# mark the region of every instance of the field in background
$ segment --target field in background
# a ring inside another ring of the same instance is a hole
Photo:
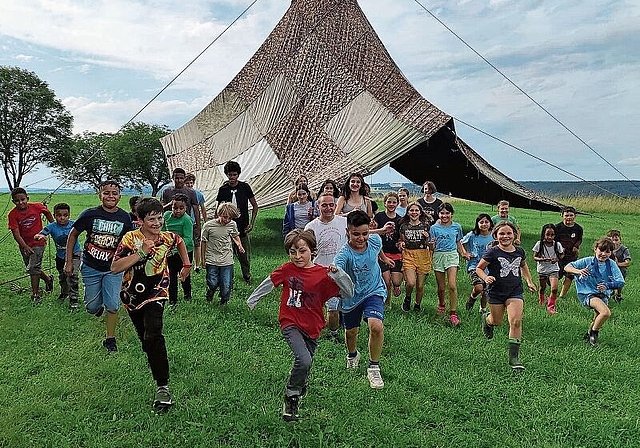
[[[165,330],[171,365],[171,387],[176,404],[166,416],[152,413],[154,385],[134,330],[122,309],[117,333],[120,352],[108,357],[101,345],[105,323],[82,312],[71,314],[56,299],[58,288],[37,307],[30,305],[27,278],[13,280],[24,273],[14,240],[5,234],[1,241],[0,310],[0,446],[121,447],[208,446],[268,447],[437,446],[487,447],[579,446],[583,447],[636,446],[640,430],[640,364],[637,359],[640,347],[638,267],[631,265],[623,303],[611,305],[613,316],[601,332],[601,346],[594,350],[580,340],[590,321],[590,313],[578,305],[574,289],[559,306],[559,315],[551,316],[537,306],[534,295],[526,295],[522,359],[528,370],[514,375],[507,365],[505,325],[490,342],[481,336],[479,313],[460,310],[461,328],[451,328],[435,311],[434,277],[428,276],[423,313],[401,313],[398,298],[385,314],[385,343],[381,363],[386,388],[376,391],[369,388],[363,362],[358,372],[346,372],[344,348],[322,339],[315,356],[308,396],[301,402],[301,422],[287,426],[280,418],[283,388],[292,360],[277,323],[279,290],[264,298],[253,313],[243,303],[252,290],[241,281],[237,283],[229,306],[222,308],[204,301],[204,274],[194,274],[194,301],[165,314]],[[282,207],[260,212],[253,238],[253,270],[254,286],[286,259],[280,236]],[[613,211],[594,209],[591,215],[577,218],[586,231],[582,255],[591,255],[591,243],[611,228],[619,228],[633,256],[640,256],[640,233],[635,220],[638,216],[620,208]],[[543,223],[560,221],[560,214],[512,208],[523,229],[523,244],[529,257]],[[455,219],[468,232],[479,212],[492,212],[491,206],[455,200]],[[50,203],[69,201],[74,217],[83,208],[97,204],[96,195],[58,195]],[[468,278],[461,272],[457,278],[462,303],[470,288]],[[359,348],[366,360],[366,331],[363,325]],[[51,267],[53,251],[47,250],[45,265]],[[5,230],[9,203],[0,220]],[[570,202],[582,211],[588,208]]]

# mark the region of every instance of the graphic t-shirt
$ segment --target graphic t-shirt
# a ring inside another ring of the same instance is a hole
[[[331,298],[339,295],[339,287],[328,275],[327,267],[316,265],[310,268],[299,268],[289,261],[277,269],[269,276],[274,286],[283,286],[280,305],[279,320],[282,329],[292,325],[296,326],[313,339],[317,339],[325,323],[323,305]]]
[[[487,291],[490,296],[495,298],[504,299],[516,297],[521,297],[523,293],[523,289],[520,268],[526,259],[525,251],[520,247],[515,247],[514,252],[507,252],[503,250],[497,245],[488,249],[481,258],[488,262],[488,275],[493,276],[496,280],[487,286]]]
[[[327,223],[322,222],[318,217],[305,226],[305,230],[313,230],[317,241],[317,254],[314,263],[324,266],[328,266],[333,263],[334,258],[340,249],[347,241],[346,231],[347,225],[347,221],[345,217],[341,216],[334,216],[332,220]]]
[[[434,252],[447,252],[457,250],[457,242],[463,238],[462,227],[457,222],[450,222],[452,224],[445,226],[437,222],[430,227],[430,236],[436,239]]]
[[[33,237],[43,229],[42,224],[41,215],[48,211],[47,207],[41,203],[28,203],[27,210],[21,210],[14,208],[8,213],[8,226],[11,231],[17,229],[25,242],[29,247],[44,246],[46,245],[46,240],[37,241]]]
[[[562,222],[555,225],[555,240],[559,242],[563,246],[565,253],[563,260],[566,265],[566,261],[576,260],[578,255],[573,253],[573,248],[578,247],[579,248],[582,242],[583,234],[583,228],[578,224],[574,223],[574,225],[569,227]]]
[[[349,244],[345,244],[339,251],[334,260],[334,265],[344,270],[352,280],[355,285],[353,298],[344,298],[340,304],[340,309],[345,312],[349,312],[351,310],[365,299],[374,295],[382,298],[386,297],[386,289],[378,262],[378,255],[382,246],[382,242],[380,236],[376,234],[370,234],[368,239],[366,249],[362,252],[356,252]]]
[[[108,212],[100,206],[84,210],[72,226],[80,233],[86,232],[86,236],[82,258],[82,262],[93,269],[104,272],[110,271],[112,260],[119,243],[125,233],[132,230],[132,223],[129,215],[130,214],[119,208],[114,212]]]
[[[430,226],[428,224],[420,222],[419,224],[413,225],[409,222],[401,224],[400,229],[400,233],[403,237],[404,241],[404,248],[407,250],[428,249],[428,238],[425,232],[429,233]]]
[[[172,232],[161,232],[154,248],[146,259],[141,259],[124,273],[122,288],[120,295],[121,301],[127,310],[139,309],[150,301],[164,300],[168,299],[169,272],[167,258],[173,250],[183,241],[180,236]],[[139,228],[125,234],[114,255],[114,260],[126,257],[137,251],[142,247],[145,237]],[[189,215],[184,214],[189,219]]]
[[[443,202],[439,198],[435,198],[434,202],[427,203],[424,197],[417,200],[417,201],[421,206],[427,215],[429,219],[429,224],[435,223],[438,218],[438,209]]]
[[[239,180],[237,185],[233,187],[230,186],[228,181],[225,181],[218,191],[216,199],[217,203],[228,202],[234,203],[238,208],[240,212],[240,217],[233,219],[236,223],[241,237],[244,237],[246,234],[245,230],[250,221],[249,214],[249,200],[255,196],[249,184],[248,184]]]
[[[64,227],[60,225],[56,222],[50,223],[46,226],[45,226],[41,232],[44,235],[51,235],[51,236],[56,248],[56,257],[63,259],[65,258],[68,236],[73,226],[74,221],[70,219]],[[74,254],[79,254],[81,251],[78,240],[76,240],[73,251]]]
[[[534,254],[540,253],[539,257],[546,258],[554,258],[559,259],[564,252],[563,246],[554,240],[552,247],[542,243],[542,252],[540,249],[540,241],[538,240],[533,247],[532,250]],[[537,273],[542,274],[550,274],[559,272],[559,266],[558,261],[553,263],[546,261],[537,261]]]

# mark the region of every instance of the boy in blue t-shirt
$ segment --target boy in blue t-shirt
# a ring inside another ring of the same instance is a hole
[[[76,310],[78,306],[78,272],[80,265],[80,259],[81,251],[79,243],[76,241],[74,245],[72,259],[74,270],[71,275],[67,275],[64,271],[64,267],[66,255],[66,246],[69,234],[75,221],[70,220],[70,206],[66,203],[59,203],[54,206],[54,217],[55,221],[44,227],[39,233],[33,237],[37,240],[45,240],[47,235],[51,235],[56,248],[55,264],[59,275],[59,280],[61,291],[58,300],[63,301],[67,298],[69,299],[69,305],[72,311]]]
[[[371,387],[377,389],[385,387],[380,372],[379,362],[384,336],[383,320],[384,316],[384,300],[387,294],[378,259],[392,267],[396,264],[382,253],[382,241],[380,235],[370,234],[369,224],[370,219],[366,212],[356,209],[347,215],[347,233],[348,241],[335,256],[334,264],[346,272],[354,283],[355,288],[353,297],[341,300],[340,309],[343,314],[346,336],[346,343],[348,352],[346,365],[348,369],[357,369],[360,355],[357,349],[357,341],[361,321],[364,316],[369,328],[369,366],[367,370],[367,374]]]

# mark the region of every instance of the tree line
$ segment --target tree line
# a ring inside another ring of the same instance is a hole
[[[39,163],[49,166],[55,175],[71,185],[88,184],[97,189],[98,183],[106,178],[116,179],[124,186],[140,191],[143,187],[150,186],[153,195],[170,182],[170,175],[163,150],[159,139],[172,131],[165,126],[136,122],[128,124],[115,133],[86,131],[73,135],[73,117],[49,86],[34,73],[17,67],[0,66],[0,160],[9,190],[19,186],[25,175],[37,169]]]

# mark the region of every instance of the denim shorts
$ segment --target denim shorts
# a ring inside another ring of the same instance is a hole
[[[365,321],[369,318],[374,318],[383,321],[384,319],[384,299],[380,296],[374,295],[366,298],[351,310],[347,313],[343,313],[343,317],[345,329],[349,329],[359,327],[362,320],[364,319]]]
[[[108,313],[117,313],[120,301],[120,293],[122,286],[123,273],[114,274],[109,271],[102,271],[96,270],[82,263],[80,268],[84,287],[84,300],[87,311],[91,314],[96,314],[103,307]]]
[[[340,299],[339,297],[333,297],[326,302],[327,310],[330,311],[338,311],[338,310]]]
[[[602,293],[590,293],[586,294],[582,293],[578,293],[578,298],[580,302],[583,306],[587,308],[591,308],[590,303],[591,298],[592,298],[596,297],[600,299],[608,306],[608,302],[609,298],[606,294]]]

